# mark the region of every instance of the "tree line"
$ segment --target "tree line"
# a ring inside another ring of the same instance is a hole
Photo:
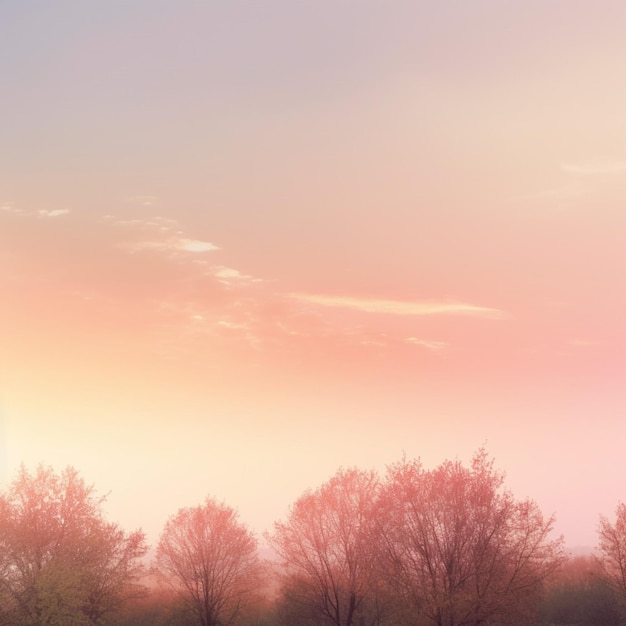
[[[60,473],[40,466],[33,474],[22,467],[13,483],[0,496],[0,624],[44,626],[104,625],[299,626],[383,626],[574,625],[615,626],[626,622],[626,505],[619,504],[615,521],[600,517],[597,555],[574,559],[565,557],[562,537],[553,537],[554,517],[545,517],[532,500],[518,500],[505,488],[503,476],[482,448],[468,465],[448,460],[429,470],[418,460],[403,459],[387,468],[385,476],[355,468],[340,470],[319,488],[305,492],[265,537],[277,557],[273,560],[260,559],[257,539],[232,508],[209,497],[201,505],[181,509],[167,521],[150,562],[147,558],[148,547],[142,531],[127,532],[104,518],[103,499],[70,467]]]

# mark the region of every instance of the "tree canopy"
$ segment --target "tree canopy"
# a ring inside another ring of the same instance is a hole
[[[376,503],[380,481],[373,472],[350,469],[340,471],[317,490],[305,493],[292,507],[287,521],[275,523],[274,534],[269,537],[271,544],[283,559],[287,574],[284,584],[288,600],[309,607],[313,615],[317,615],[337,626],[350,626],[377,613],[376,545],[374,540]]]
[[[203,505],[181,509],[166,522],[157,546],[152,570],[164,584],[149,595],[139,581],[146,572],[142,561],[147,549],[142,531],[128,533],[104,518],[103,499],[69,467],[60,473],[41,466],[33,474],[22,468],[14,481],[0,496],[0,624],[15,626],[63,626],[160,624],[172,626],[195,623],[205,626],[472,626],[485,625],[568,624],[575,615],[581,623],[616,624],[626,612],[626,505],[619,505],[615,522],[600,517],[598,556],[561,568],[564,558],[562,538],[552,538],[553,517],[545,518],[533,500],[517,499],[504,487],[504,477],[481,448],[469,464],[447,460],[429,470],[418,460],[403,460],[388,467],[385,476],[355,468],[341,469],[319,488],[305,491],[266,537],[282,561],[282,574],[277,563],[261,565],[254,535],[231,507],[207,497]]]
[[[156,570],[160,577],[173,588],[194,614],[202,626],[221,626],[233,623],[247,603],[251,602],[259,585],[260,566],[257,554],[257,541],[246,526],[239,522],[237,514],[232,508],[208,498],[202,506],[181,509],[166,524],[158,545],[156,557]]]
[[[553,517],[545,520],[536,504],[529,500],[517,501],[503,486],[503,476],[494,469],[484,450],[479,450],[469,468],[456,461],[446,461],[432,470],[426,470],[419,461],[403,461],[390,467],[382,490],[380,512],[384,560],[390,577],[394,580],[399,602],[411,616],[409,623],[442,626],[470,626],[489,623],[512,624],[536,623],[533,612],[537,605],[537,595],[545,578],[558,567],[563,558],[562,539],[550,539]]]
[[[616,510],[615,522],[611,522],[607,517],[601,516],[598,530],[599,538],[599,559],[602,569],[603,580],[614,593],[626,612],[626,504],[619,503]]]
[[[53,624],[66,625],[97,624],[143,590],[137,582],[143,571],[141,561],[147,549],[142,531],[126,533],[115,524],[107,522],[102,511],[103,500],[81,479],[72,467],[59,474],[41,466],[32,475],[23,467],[9,489],[0,496],[0,620],[8,624]]]

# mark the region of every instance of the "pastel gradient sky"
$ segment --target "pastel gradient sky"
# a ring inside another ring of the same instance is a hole
[[[304,490],[326,481],[341,466],[383,469],[406,453],[432,466],[447,458],[467,459],[484,443],[515,495],[535,498],[572,545],[595,545],[598,514],[611,515],[618,501],[626,498],[626,42],[624,0],[436,0],[211,0],[3,1],[0,5],[0,326],[2,485],[24,464],[72,465],[108,497],[109,516],[129,529],[142,525],[153,543],[169,515],[210,495],[227,501],[258,533],[268,528]]]

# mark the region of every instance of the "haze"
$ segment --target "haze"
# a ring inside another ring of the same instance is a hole
[[[483,444],[507,476],[506,485],[519,497],[533,497],[571,545],[595,545],[598,514],[610,515],[626,493],[623,446],[626,403],[626,294],[623,275],[626,264],[626,5],[622,2],[360,0],[339,2],[140,0],[98,2],[6,0],[0,5],[0,307],[2,487],[21,465],[73,466],[108,497],[108,515],[129,529],[142,526],[153,543],[170,515],[211,495],[238,509],[243,520],[261,534],[305,491],[326,481],[340,466],[380,469],[406,455],[432,466],[447,458],[467,460]]]

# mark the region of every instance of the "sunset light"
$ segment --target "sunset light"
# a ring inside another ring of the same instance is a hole
[[[413,538],[399,532],[403,496],[402,471],[422,486],[436,508],[443,492],[476,496],[473,477],[487,477],[495,490],[487,495],[545,548],[541,573],[530,586],[557,570],[566,556],[612,550],[612,520],[626,496],[626,115],[626,2],[364,0],[353,2],[99,0],[95,2],[8,0],[0,4],[0,111],[0,491],[7,493],[20,475],[23,487],[38,470],[50,482],[69,468],[104,495],[98,533],[106,536],[105,518],[133,539],[137,558],[160,558],[171,573],[177,566],[177,528],[204,538],[215,519],[245,547],[236,594],[263,579],[265,600],[279,596],[254,554],[286,554],[294,577],[282,590],[307,599],[295,537],[289,521],[307,525],[342,479],[366,482],[385,541],[396,569]],[[280,618],[296,626],[311,624],[289,604]],[[417,578],[393,570],[414,598]],[[502,529],[502,545],[518,546],[519,537]],[[180,591],[170,577],[159,603]],[[227,602],[227,618],[252,626]],[[369,577],[362,600],[373,612]]]

